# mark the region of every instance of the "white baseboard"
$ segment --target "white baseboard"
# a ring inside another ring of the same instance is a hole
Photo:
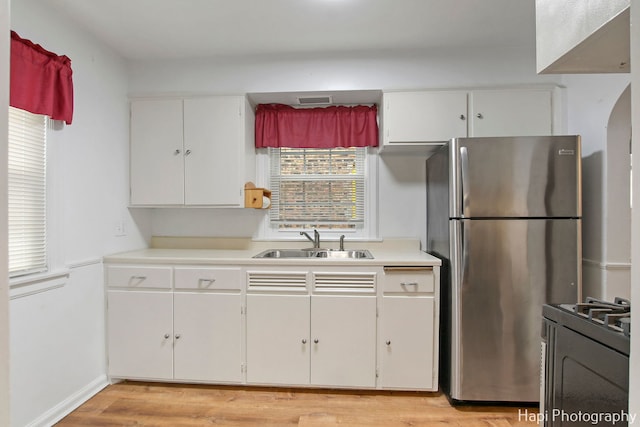
[[[109,384],[109,382],[106,375],[102,375],[63,401],[58,404],[27,425],[27,427],[48,427],[52,426],[88,400]]]

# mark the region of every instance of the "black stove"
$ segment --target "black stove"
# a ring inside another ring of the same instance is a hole
[[[631,304],[629,300],[617,297],[611,302],[604,301],[590,297],[587,297],[584,303],[570,304],[549,304],[543,308],[543,318],[557,321],[578,332],[613,348],[629,356],[631,326],[630,320],[631,312]]]
[[[592,421],[598,417],[598,425],[628,425],[628,398],[631,302],[618,297],[611,301],[604,301],[589,297],[583,303],[571,304],[547,304],[543,306],[543,357],[541,385],[541,411],[545,426],[594,425]]]

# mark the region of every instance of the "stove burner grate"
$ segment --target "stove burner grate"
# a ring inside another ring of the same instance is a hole
[[[605,327],[623,333],[627,336],[630,336],[630,326],[631,304],[629,300],[620,297],[616,297],[613,302],[603,301],[591,297],[587,297],[585,302],[573,305],[573,311],[577,314]]]

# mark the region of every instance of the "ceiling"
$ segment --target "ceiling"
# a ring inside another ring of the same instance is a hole
[[[535,23],[534,0],[101,0],[41,0],[61,13],[68,16],[126,58],[144,60],[233,56],[321,54],[374,53],[378,52],[490,47],[495,48],[505,47],[535,49]]]

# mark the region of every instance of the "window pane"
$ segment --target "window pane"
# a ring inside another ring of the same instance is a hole
[[[270,213],[271,223],[282,229],[297,228],[354,228],[364,223],[364,162],[365,148],[330,149],[270,149],[271,167],[272,208]]]
[[[9,272],[12,277],[46,270],[46,124],[46,117],[10,107],[9,112],[8,155],[8,218],[9,248]]]

